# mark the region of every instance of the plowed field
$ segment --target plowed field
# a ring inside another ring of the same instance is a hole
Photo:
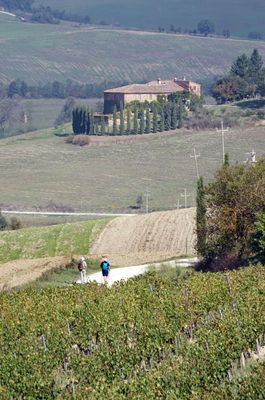
[[[101,233],[92,247],[91,252],[91,256],[98,256],[106,255],[109,259],[111,264],[125,266],[163,260],[173,257],[183,255],[191,255],[195,254],[194,246],[195,242],[195,208],[153,213],[128,217],[120,217],[113,220],[109,223]]]
[[[0,292],[3,290],[8,290],[15,287],[24,285],[37,279],[41,277],[44,273],[53,269],[65,267],[71,262],[71,257],[62,256],[60,257],[50,257],[38,259],[24,259],[11,261],[0,265]]]

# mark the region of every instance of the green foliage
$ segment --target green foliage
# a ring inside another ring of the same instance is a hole
[[[242,54],[242,55],[238,57],[231,67],[231,74],[235,75],[243,79],[247,79],[250,63],[250,61],[247,55],[246,54]]]
[[[140,132],[138,133],[143,134],[144,134],[145,130],[145,111],[143,106],[142,105],[140,112]]]
[[[225,153],[224,166],[229,166],[230,164],[229,160],[229,156],[228,153]]]
[[[134,108],[133,115],[134,113],[133,124],[133,133],[136,134],[138,133],[138,110],[136,106]]]
[[[256,219],[254,223],[255,227],[255,231],[254,231],[250,240],[250,244],[253,255],[253,260],[256,262],[260,262],[265,264],[265,212],[260,212],[258,213],[257,214]]]
[[[263,66],[262,58],[257,49],[254,49],[250,57],[245,54],[243,54],[235,60],[231,67],[230,74],[218,80],[213,89],[213,95],[218,103],[224,103],[230,101],[235,101],[259,94],[262,95],[265,93],[265,69]]]
[[[131,132],[131,111],[130,107],[127,107],[126,112],[126,124],[127,128],[126,130],[127,134],[130,134]]]
[[[205,35],[203,36],[208,36],[210,34],[215,32],[215,27],[213,22],[207,19],[204,19],[199,22],[197,26],[197,29],[199,33]]]
[[[150,112],[149,108],[147,108],[146,113],[146,127],[145,131],[146,133],[150,133],[151,131],[151,121]]]
[[[172,129],[176,129],[178,125],[177,115],[177,111],[176,106],[175,104],[172,104],[172,108],[171,123],[171,127]]]
[[[197,182],[197,186],[196,209],[196,233],[197,237],[196,248],[199,255],[204,257],[206,254],[206,212],[205,195],[205,191],[203,179],[204,178],[200,177]]]
[[[164,108],[162,105],[159,110],[160,118],[160,123],[159,127],[160,129],[159,128],[160,132],[166,131],[165,130],[165,117]]]
[[[153,127],[153,131],[155,134],[158,130],[158,113],[157,106],[155,105],[152,106],[153,119],[152,123]]]
[[[179,101],[177,105],[177,109],[176,111],[178,123],[178,128],[180,128],[184,125],[183,124],[185,117],[186,119],[187,113],[185,109],[182,101]]]
[[[120,120],[119,133],[120,135],[124,135],[125,131],[124,122],[124,111],[123,104],[121,101],[120,106]]]
[[[92,400],[163,399],[193,400],[202,399],[261,399],[264,385],[257,377],[264,369],[256,366],[247,379],[242,381],[241,388],[236,381],[229,382],[227,375],[231,366],[239,357],[241,352],[253,347],[257,338],[264,332],[264,322],[261,317],[264,312],[264,295],[265,269],[260,266],[226,274],[196,274],[176,280],[151,273],[116,285],[112,289],[94,284],[76,286],[63,289],[26,290],[0,294],[1,307],[0,328],[1,333],[0,368],[1,394],[2,398],[67,399],[75,398],[79,400],[87,398]],[[256,397],[239,397],[255,386]],[[233,391],[236,387],[238,396],[234,398]]]
[[[112,133],[113,135],[117,135],[118,134],[117,121],[117,109],[116,105],[114,105],[113,112],[113,128]]]
[[[83,107],[75,107],[72,112],[72,126],[73,132],[75,135],[84,134],[90,134],[91,132],[91,116],[89,112],[90,111]]]
[[[2,214],[0,209],[0,231],[4,230],[8,227],[8,223],[5,217]]]
[[[165,122],[165,130],[167,131],[171,129],[171,111],[172,113],[171,109],[172,107],[171,103],[167,103],[164,108]]]
[[[106,127],[104,119],[104,117],[101,118],[101,124],[100,122],[101,128],[101,134],[104,135],[105,135],[106,131]]]
[[[261,159],[255,166],[251,165],[229,165],[225,164],[217,173],[214,181],[209,183],[205,190],[206,210],[206,248],[204,256],[206,261],[205,268],[210,270],[219,261],[233,259],[236,265],[244,263],[251,254],[250,239],[255,231],[254,223],[257,212],[262,212],[265,208],[265,159]],[[204,240],[204,234],[201,239]]]

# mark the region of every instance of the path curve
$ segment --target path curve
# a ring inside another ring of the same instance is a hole
[[[198,258],[183,258],[169,261],[139,265],[111,269],[108,281],[108,286],[112,286],[114,282],[125,281],[130,278],[146,273],[149,269],[152,265],[154,268],[159,270],[163,264],[164,265],[173,268],[177,266],[186,267],[194,265]],[[94,281],[102,285],[103,281],[101,272],[91,274],[87,276],[87,282],[92,282]],[[82,283],[79,279],[76,283]]]

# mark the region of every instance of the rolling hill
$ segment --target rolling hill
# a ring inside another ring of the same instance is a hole
[[[62,23],[58,25],[36,24],[18,21],[15,17],[0,15],[0,49],[1,53],[0,68],[0,81],[6,83],[14,79],[19,78],[31,83],[44,82],[55,80],[64,81],[70,79],[82,82],[93,83],[106,81],[119,82],[123,81],[138,82],[154,79],[158,77],[165,78],[180,77],[185,76],[208,85],[218,76],[224,74],[229,68],[235,57],[245,52],[249,54],[255,47],[265,58],[265,42],[256,42],[243,40],[208,38],[146,32],[118,30],[78,26],[68,23]]]
[[[9,204],[20,209],[34,209],[39,206],[47,207],[50,202],[72,208],[76,211],[115,212],[128,210],[128,206],[134,206],[138,195],[142,194],[145,203],[145,193],[149,193],[149,210],[159,210],[175,209],[178,198],[183,205],[183,188],[188,190],[188,206],[194,205],[194,192],[196,185],[196,171],[194,161],[190,157],[195,147],[200,156],[198,160],[199,172],[208,181],[222,162],[222,144],[221,135],[214,130],[192,131],[179,130],[166,133],[132,136],[123,141],[122,137],[114,138],[86,147],[78,147],[65,143],[64,138],[57,137],[50,131],[41,131],[1,140],[0,145],[1,174],[0,179],[2,209]],[[225,135],[225,149],[229,154],[231,162],[242,162],[247,158],[245,153],[255,148],[258,158],[265,154],[264,126],[253,126],[249,128],[232,128]]]
[[[157,29],[158,26],[162,26],[168,29],[172,23],[175,27],[181,27],[184,29],[193,29],[197,27],[198,21],[206,18],[212,20],[216,25],[217,32],[226,29],[230,29],[231,34],[246,37],[250,31],[258,31],[265,34],[265,28],[264,23],[265,13],[264,2],[261,0],[225,0],[221,1],[217,0],[167,0],[163,2],[160,0],[77,0],[73,1],[69,0],[39,0],[38,2],[61,10],[65,10],[69,12],[87,15],[91,16],[93,22],[104,20],[109,23],[132,27]]]

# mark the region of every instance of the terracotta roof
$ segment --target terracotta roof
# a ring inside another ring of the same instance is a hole
[[[145,84],[133,84],[116,88],[105,90],[104,93],[121,93],[130,94],[128,93],[135,94],[142,93],[142,94],[146,93],[147,94],[152,93],[156,94],[171,93],[179,91],[183,91],[184,88],[188,90],[189,82],[191,81],[177,80],[155,80],[157,81],[152,81]]]

